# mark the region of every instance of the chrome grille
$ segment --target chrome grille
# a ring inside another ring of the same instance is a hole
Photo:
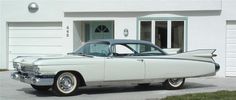
[[[16,71],[20,71],[19,68],[20,68],[20,64],[16,62],[13,62],[13,69],[14,67]]]
[[[13,62],[13,67],[17,69],[19,66],[19,64],[15,62]]]
[[[32,74],[33,70],[33,67],[31,66],[21,66],[21,71],[24,72],[31,72]]]

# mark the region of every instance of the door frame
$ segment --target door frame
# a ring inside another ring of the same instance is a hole
[[[112,32],[113,30],[112,34],[113,40],[115,37],[115,20],[111,19],[112,20],[100,19],[93,19],[95,20],[91,19],[79,19],[71,21],[73,22],[73,34],[76,34],[75,29],[86,30],[81,28],[85,28],[83,25],[83,27],[79,25],[76,25],[76,23],[81,22],[110,22],[108,21],[112,22],[112,28],[113,28]],[[84,33],[78,32],[80,33],[77,32],[79,35],[80,40],[82,43],[85,42],[85,31]],[[80,28],[75,28],[77,26]],[[89,37],[90,39],[90,34]]]

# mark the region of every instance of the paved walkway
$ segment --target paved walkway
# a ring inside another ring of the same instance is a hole
[[[160,85],[155,85],[145,88],[138,88],[134,86],[130,85],[126,85],[124,84],[122,85],[118,84],[114,86],[98,87],[88,87],[80,89],[80,94],[76,95],[78,96],[60,97],[54,96],[51,91],[43,92],[39,92],[32,89],[30,85],[23,83],[10,79],[10,72],[8,71],[2,71],[4,72],[0,72],[0,100],[148,100],[157,100],[157,99],[172,95],[178,95],[190,93],[207,92],[211,92],[221,90],[236,90],[236,77],[234,78],[216,78],[212,77],[202,78],[195,78],[187,79],[185,84],[184,89],[176,90],[166,90],[160,87]]]

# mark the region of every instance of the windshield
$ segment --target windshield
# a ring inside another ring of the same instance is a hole
[[[105,57],[109,55],[110,54],[109,51],[109,43],[103,42],[99,42],[101,43],[88,43],[83,46],[79,49],[76,51],[72,53],[74,54],[81,55],[85,55],[85,56],[89,55],[94,56],[98,56]]]

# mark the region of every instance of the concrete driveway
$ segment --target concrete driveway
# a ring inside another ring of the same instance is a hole
[[[81,87],[80,92],[77,96],[61,97],[54,96],[51,91],[43,92],[39,92],[34,90],[30,85],[23,83],[10,79],[10,71],[3,71],[5,72],[0,72],[0,100],[54,100],[144,100],[148,99],[150,100],[154,99],[154,100],[168,96],[173,95],[178,95],[190,93],[207,92],[209,92],[221,90],[236,90],[236,77],[234,78],[216,78],[212,77],[202,78],[195,78],[187,79],[185,84],[184,89],[178,90],[167,90],[163,89],[160,85],[156,84],[146,88],[138,88],[132,85],[122,84],[118,84],[114,86],[96,87],[90,87],[82,88]]]

